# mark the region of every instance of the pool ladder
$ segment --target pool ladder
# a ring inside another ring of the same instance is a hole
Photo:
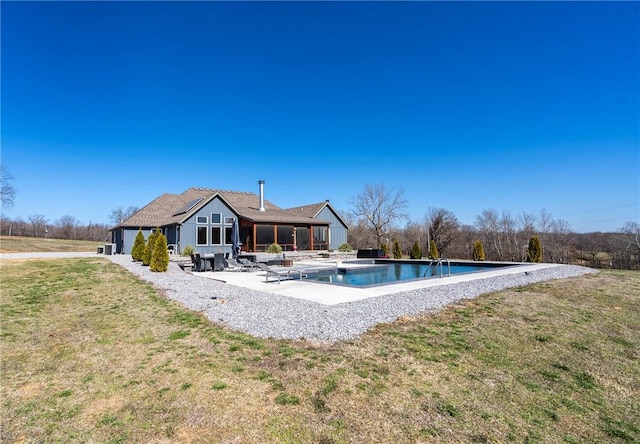
[[[430,277],[434,275],[433,270],[437,271],[439,265],[440,268],[440,278],[444,277],[444,264],[446,261],[447,267],[447,272],[448,270],[447,276],[450,277],[451,275],[451,268],[450,261],[445,258],[440,258],[436,259],[431,259],[428,265],[427,269],[423,275],[423,277],[427,277],[427,274],[431,271]]]

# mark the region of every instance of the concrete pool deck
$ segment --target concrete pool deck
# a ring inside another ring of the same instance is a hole
[[[297,270],[334,269],[338,266],[342,268],[348,268],[362,265],[350,263],[347,261],[337,262],[333,260],[304,260],[295,262],[294,267],[286,267],[274,266],[270,267],[273,271],[285,273],[291,270],[293,279],[283,279],[279,284],[276,278],[270,276],[267,283],[265,271],[223,271],[191,272],[194,276],[218,281],[244,288],[275,294],[282,296],[310,301],[325,305],[334,305],[408,291],[472,281],[482,279],[511,275],[523,275],[540,270],[563,266],[558,264],[520,264],[492,269],[486,271],[453,275],[449,277],[421,279],[392,284],[361,288],[325,283],[297,278]]]

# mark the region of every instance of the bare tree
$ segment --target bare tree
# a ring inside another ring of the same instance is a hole
[[[13,208],[15,201],[15,197],[16,191],[11,182],[14,178],[8,171],[4,165],[0,165],[0,196],[2,207],[5,207],[9,209]]]
[[[549,262],[564,263],[568,263],[570,255],[570,249],[571,243],[574,233],[570,225],[565,219],[553,220],[550,226],[550,231],[548,234],[546,252]]]
[[[30,215],[28,219],[31,225],[34,237],[44,236],[46,229],[47,220],[45,216],[40,214]]]
[[[130,217],[140,209],[134,206],[130,206],[125,209],[123,207],[119,207],[111,211],[109,218],[111,222],[115,225],[117,225]]]
[[[636,269],[640,268],[640,224],[633,222],[628,222],[618,231],[621,233],[619,246],[613,250],[615,260],[619,263],[618,267],[628,269]]]
[[[448,248],[458,235],[458,232],[460,225],[456,216],[451,211],[440,208],[429,208],[425,220],[428,227],[429,237],[435,242],[439,252],[442,257],[448,252]]]
[[[494,209],[484,209],[480,215],[476,216],[475,226],[478,230],[485,246],[488,258],[492,260],[503,260],[503,249],[500,228],[500,218],[497,211]]]
[[[77,222],[74,217],[69,215],[65,215],[58,219],[55,224],[58,230],[57,237],[63,239],[76,239],[76,230]]]
[[[508,210],[503,210],[500,217],[499,223],[501,231],[501,235],[504,240],[505,250],[505,254],[510,261],[518,261],[521,254],[521,250],[519,245],[517,221],[512,216]]]
[[[363,193],[351,199],[350,203],[354,206],[353,213],[359,219],[365,221],[366,225],[373,229],[378,246],[382,244],[384,240],[389,239],[393,228],[400,220],[408,218],[405,212],[408,205],[407,201],[403,198],[404,192],[402,189],[396,191],[392,189],[387,189],[384,184],[371,185],[367,184]]]

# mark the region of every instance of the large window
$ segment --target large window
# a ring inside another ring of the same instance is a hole
[[[197,229],[197,235],[196,244],[199,245],[207,245],[208,241],[207,238],[208,227],[206,226],[198,226]]]
[[[232,227],[225,227],[225,244],[230,245],[232,244],[232,236],[231,238]]]
[[[211,244],[214,245],[220,245],[221,243],[221,227],[217,227],[213,226],[215,227],[211,227]]]
[[[293,250],[293,226],[283,225],[278,225],[277,228],[277,242],[285,251],[289,251]]]
[[[275,242],[274,231],[274,225],[256,225],[256,249],[259,251],[265,251],[268,247],[270,245]]]

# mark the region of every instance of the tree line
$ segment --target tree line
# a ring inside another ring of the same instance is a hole
[[[476,217],[473,225],[461,224],[451,211],[441,208],[429,208],[422,221],[410,221],[406,213],[408,205],[402,190],[394,190],[379,184],[366,186],[362,193],[351,198],[352,210],[340,214],[349,225],[348,242],[354,249],[371,248],[382,248],[389,252],[397,246],[404,255],[412,257],[416,242],[422,252],[437,251],[440,257],[463,259],[474,259],[474,247],[478,241],[482,243],[486,260],[526,262],[530,239],[536,237],[540,240],[543,262],[584,265],[599,268],[640,269],[640,225],[636,222],[627,222],[615,232],[576,233],[566,220],[553,218],[544,208],[537,214],[525,212],[514,214],[507,210],[485,209]]]
[[[90,222],[87,224],[78,220],[73,216],[69,215],[65,215],[51,222],[45,215],[39,214],[29,215],[26,220],[19,217],[12,219],[4,215],[0,216],[0,234],[8,236],[18,236],[63,239],[78,240],[101,241],[107,241],[111,238],[108,229],[130,216],[139,209],[133,206],[126,208],[117,208],[111,211],[109,218],[112,224]]]

